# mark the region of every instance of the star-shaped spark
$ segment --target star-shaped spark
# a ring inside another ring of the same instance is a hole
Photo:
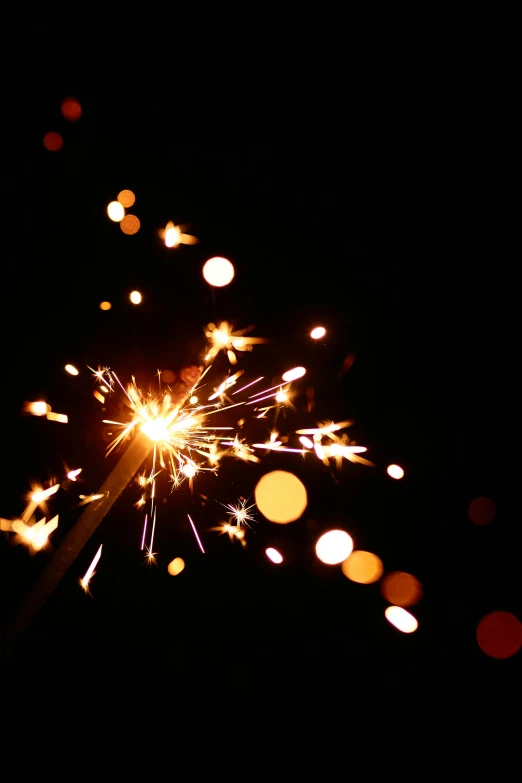
[[[227,513],[230,517],[230,524],[233,520],[238,527],[246,526],[251,527],[248,523],[249,521],[256,522],[256,520],[253,515],[249,513],[251,509],[255,507],[255,503],[247,507],[247,500],[240,498],[236,505],[230,504],[225,505],[224,507],[230,509]]]
[[[205,335],[210,341],[211,345],[205,358],[206,362],[211,360],[222,350],[227,353],[228,358],[231,364],[237,364],[236,350],[241,351],[251,351],[254,344],[259,344],[268,342],[265,338],[247,337],[246,334],[254,327],[252,326],[234,332],[232,327],[228,322],[224,321],[217,325],[213,323],[208,324],[206,328]]]

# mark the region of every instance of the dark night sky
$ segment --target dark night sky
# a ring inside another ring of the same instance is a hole
[[[495,188],[495,172],[463,155],[456,164],[441,145],[402,142],[388,151],[315,140],[251,144],[178,141],[177,122],[155,106],[80,94],[82,120],[68,124],[60,115],[61,93],[43,94],[21,123],[20,149],[3,178],[13,202],[4,257],[4,307],[1,312],[3,353],[4,453],[0,517],[19,514],[31,480],[46,481],[65,462],[82,467],[85,492],[95,492],[114,462],[104,456],[100,412],[85,365],[108,364],[124,379],[134,373],[147,384],[157,369],[175,368],[201,351],[204,324],[226,318],[274,340],[244,357],[246,373],[274,377],[295,364],[305,365],[318,402],[314,415],[299,413],[282,420],[289,433],[317,417],[354,420],[353,437],[368,446],[375,468],[344,463],[336,482],[318,461],[303,464],[298,455],[270,455],[258,466],[224,462],[217,477],[199,477],[193,497],[185,486],[159,506],[156,567],[147,567],[139,550],[141,518],[131,504],[138,498],[132,487],[122,495],[31,628],[12,667],[38,656],[60,669],[80,657],[90,671],[119,671],[123,663],[144,680],[153,671],[185,683],[201,678],[210,688],[228,678],[247,689],[274,676],[280,684],[326,671],[333,680],[357,671],[381,684],[431,682],[443,672],[502,677],[517,661],[491,662],[477,647],[474,630],[482,615],[496,608],[519,613],[520,578],[515,569],[514,520],[507,502],[506,422],[510,404],[511,292],[507,261],[501,247],[502,225],[510,219]],[[422,581],[425,595],[413,611],[421,623],[416,635],[402,635],[384,620],[385,603],[377,585],[363,587],[348,582],[337,569],[318,565],[313,550],[318,534],[334,524],[349,530],[357,546],[380,555],[387,571],[406,570]],[[244,549],[204,527],[218,522],[219,505],[253,494],[259,475],[277,466],[298,472],[308,488],[310,505],[303,519],[282,529],[261,518]],[[5,620],[52,554],[31,554],[0,540],[1,617]],[[134,190],[141,231],[128,238],[106,217],[106,206],[123,187]],[[234,262],[237,276],[228,288],[212,292],[200,274],[204,260],[222,254]],[[43,396],[71,419],[67,426],[19,415],[24,401]],[[201,239],[199,245],[167,251],[156,233],[170,219]],[[498,515],[488,528],[475,527],[466,516],[470,501],[482,494],[495,500]],[[101,542],[105,546],[89,599],[77,585]],[[55,545],[79,515],[72,500],[64,493]],[[288,551],[288,562],[276,568],[263,555],[270,542]],[[64,135],[63,150],[46,152],[41,137],[51,129]],[[186,522],[187,511],[199,524],[208,551],[202,555]],[[177,554],[186,560],[186,572],[172,579],[165,568]],[[391,461],[406,468],[405,480],[393,483],[384,470]],[[318,322],[328,327],[328,338],[316,345],[307,335]],[[145,297],[139,309],[130,305],[127,294],[136,287]],[[340,379],[338,371],[349,352],[357,354],[352,368]],[[75,379],[62,371],[68,361],[83,370]],[[114,304],[107,314],[97,308],[103,298]],[[199,505],[198,491],[210,497],[206,509]]]

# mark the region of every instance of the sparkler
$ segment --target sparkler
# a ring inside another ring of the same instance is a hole
[[[149,563],[154,562],[153,546],[156,523],[156,478],[163,471],[167,471],[174,489],[187,479],[191,485],[199,471],[216,471],[220,459],[226,456],[259,463],[254,449],[313,454],[327,464],[332,457],[339,463],[343,457],[353,462],[371,463],[358,455],[367,450],[350,441],[345,434],[335,435],[352,422],[319,424],[315,429],[299,430],[301,449],[283,445],[289,438],[278,439],[278,433],[273,431],[268,442],[249,445],[235,431],[235,427],[214,425],[211,417],[239,406],[253,406],[258,411],[260,401],[271,399],[275,402],[260,409],[263,417],[270,408],[288,404],[291,382],[305,374],[304,368],[296,368],[281,376],[284,382],[249,395],[236,403],[227,394],[244,372],[239,371],[217,383],[205,404],[198,401],[206,384],[202,383],[213,365],[209,363],[203,373],[196,367],[186,369],[173,387],[167,386],[155,396],[143,393],[134,380],[125,388],[116,374],[108,368],[91,370],[99,387],[108,395],[120,387],[130,411],[129,421],[103,420],[120,430],[108,448],[108,453],[127,444],[123,455],[97,493],[80,496],[80,505],[89,504],[56,551],[23,605],[4,634],[4,652],[10,650],[47,600],[123,491],[135,477],[142,465],[151,457],[151,468],[137,480],[145,491],[136,505],[142,507],[147,505],[141,544]],[[220,351],[225,351],[231,364],[238,363],[234,350],[251,350],[254,344],[266,342],[263,338],[245,337],[249,329],[234,331],[226,321],[217,326],[209,323],[206,334],[212,342],[205,361],[215,358]],[[35,508],[58,490],[57,485],[34,494],[18,525],[2,520],[2,529],[14,532],[31,543],[47,541],[49,533],[56,529],[58,517],[46,523],[45,518],[35,525],[27,524]],[[238,505],[227,504],[229,521],[214,529],[246,545],[245,529],[254,518],[249,512],[254,506],[241,499]],[[86,591],[101,553],[101,546],[91,566],[80,582]],[[260,382],[261,376],[230,393],[234,396]],[[201,551],[205,552],[193,520],[187,516]],[[47,409],[42,406],[34,413],[41,416]],[[74,480],[80,471],[73,471],[69,476]]]

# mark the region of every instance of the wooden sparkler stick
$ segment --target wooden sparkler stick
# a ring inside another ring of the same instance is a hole
[[[24,602],[18,609],[2,633],[1,640],[1,657],[6,658],[11,654],[19,639],[42,608],[122,492],[133,478],[153,448],[153,442],[140,431],[129,446],[98,492],[103,497],[89,505],[59,546]]]

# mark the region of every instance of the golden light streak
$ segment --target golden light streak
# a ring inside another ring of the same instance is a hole
[[[82,467],[78,469],[69,471],[67,474],[67,478],[72,481],[76,481],[77,476],[82,472]]]
[[[79,373],[78,369],[74,366],[70,364],[66,364],[65,367],[66,372],[67,372],[72,375],[77,376]]]
[[[193,521],[190,516],[190,515],[187,514],[189,521],[191,525],[197,541],[200,548],[203,553],[205,553],[205,551],[202,544],[200,539]]]
[[[16,533],[18,538],[21,542],[29,545],[34,551],[38,551],[43,548],[47,544],[49,536],[58,526],[58,514],[47,523],[45,517],[39,521],[32,524],[27,524],[22,520],[14,520],[11,527],[12,532]]]
[[[413,615],[401,607],[397,606],[390,606],[386,608],[385,613],[386,619],[399,630],[404,633],[412,633],[418,629],[418,621]]]
[[[89,591],[88,590],[89,583],[91,579],[95,572],[95,569],[100,559],[103,545],[100,545],[98,550],[84,576],[80,581],[80,584],[85,591]]]
[[[105,403],[105,399],[103,395],[98,391],[96,390],[93,391],[93,395],[100,403],[104,404]]]
[[[232,393],[232,395],[238,394],[261,380],[263,380],[264,376],[262,376],[244,386]]]
[[[141,550],[145,549],[144,548],[144,545],[147,527],[147,523],[148,519],[147,515],[145,515],[144,526],[143,530],[141,546]]]
[[[290,382],[302,377],[306,374],[306,369],[303,367],[297,367],[285,372],[282,376],[282,380],[286,382]]]
[[[104,497],[104,494],[91,494],[89,495],[79,495],[81,502],[79,506],[85,505],[94,501],[100,499]]]
[[[55,421],[61,423],[68,423],[68,416],[65,414],[60,414],[51,412],[53,411],[48,411],[47,414],[47,419],[51,421]]]

